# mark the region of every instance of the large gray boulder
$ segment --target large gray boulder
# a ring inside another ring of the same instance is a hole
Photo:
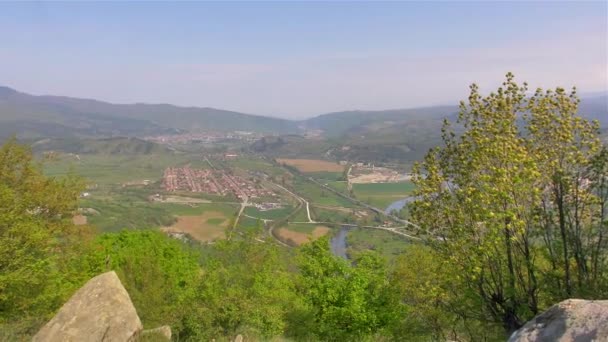
[[[127,292],[114,271],[96,276],[90,280],[70,298],[53,318],[34,336],[33,341],[37,342],[104,341],[120,342],[134,340],[143,327],[140,320]]]
[[[574,299],[569,299],[553,306],[527,323],[510,337],[509,342],[542,342],[546,341],[555,342],[575,342],[608,341],[608,300],[597,301]]]

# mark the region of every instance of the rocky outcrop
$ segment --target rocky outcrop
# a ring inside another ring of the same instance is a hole
[[[527,323],[510,337],[509,342],[542,342],[546,341],[557,342],[577,342],[608,341],[608,300],[596,301],[573,299],[569,299],[553,306]]]
[[[91,279],[69,299],[53,318],[34,336],[33,341],[37,342],[100,341],[133,341],[142,329],[142,324],[126,290],[114,271],[102,274]]]

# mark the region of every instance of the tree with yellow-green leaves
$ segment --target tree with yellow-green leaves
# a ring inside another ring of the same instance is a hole
[[[418,200],[411,205],[412,217],[429,237],[434,250],[456,275],[464,287],[460,293],[463,298],[477,298],[480,304],[471,317],[487,317],[503,326],[506,331],[513,331],[554,301],[574,295],[590,296],[605,279],[604,262],[607,253],[604,234],[606,196],[601,200],[598,188],[606,178],[606,166],[602,164],[596,124],[587,122],[576,115],[578,100],[574,91],[569,95],[561,87],[552,92],[537,91],[533,97],[528,96],[527,84],[518,85],[509,72],[503,85],[494,92],[482,97],[477,86],[473,85],[467,102],[461,102],[457,123],[464,130],[458,135],[447,120],[442,130],[443,146],[431,150],[414,169]]]

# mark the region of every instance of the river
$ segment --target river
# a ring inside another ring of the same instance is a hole
[[[347,251],[347,247],[346,238],[349,228],[342,226],[338,232],[335,236],[331,238],[330,242],[331,246],[331,251],[334,255],[342,258],[348,261]]]
[[[330,241],[331,249],[331,253],[348,261],[347,250],[347,244],[346,239],[348,231],[353,227],[342,226],[336,235],[332,237]],[[396,201],[392,203],[385,209],[385,214],[390,215],[392,211],[399,211],[407,204],[415,200],[416,198],[415,196],[411,196]]]
[[[409,203],[415,200],[416,200],[416,196],[411,196],[396,201],[390,204],[385,210],[385,214],[389,215],[394,211],[399,211]]]

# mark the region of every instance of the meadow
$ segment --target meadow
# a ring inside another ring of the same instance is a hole
[[[413,192],[415,188],[413,183],[409,182],[401,182],[399,183],[377,183],[355,184],[352,185],[353,191],[357,199],[358,199],[378,208],[384,209],[393,202],[408,196]]]
[[[405,250],[410,242],[404,238],[383,230],[364,228],[349,229],[346,239],[349,255],[355,255],[366,250],[374,250],[389,260],[392,260]]]
[[[149,180],[153,182],[161,179],[165,168],[171,166],[177,166],[192,163],[193,156],[191,155],[168,153],[159,153],[155,154],[131,155],[106,155],[102,154],[86,155],[62,155],[56,160],[45,161],[42,165],[44,173],[48,176],[54,177],[63,176],[69,174],[75,174],[84,177],[87,181],[99,184],[118,184],[122,183]],[[196,167],[204,167],[204,164],[196,165]]]
[[[275,220],[283,218],[289,215],[295,209],[291,206],[288,206],[278,209],[264,211],[260,211],[260,210],[254,207],[248,207],[244,209],[244,214],[258,218],[263,219]]]
[[[293,182],[293,186],[296,192],[311,202],[321,205],[345,207],[354,207],[355,205],[346,199],[335,194],[328,190],[324,189],[317,185],[300,177],[296,177]]]

